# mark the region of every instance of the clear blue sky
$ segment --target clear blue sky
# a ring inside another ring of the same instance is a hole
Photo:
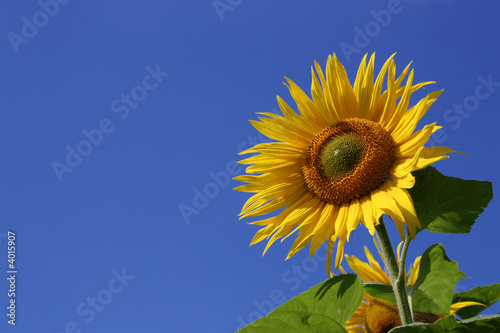
[[[376,70],[395,51],[399,71],[413,59],[416,81],[437,81],[432,89],[446,89],[420,124],[437,121],[444,128],[437,142],[468,154],[468,158],[457,154],[435,166],[448,176],[492,181],[498,195],[498,140],[500,93],[498,2],[494,1],[329,1],[263,1],[227,0],[213,1],[107,1],[31,0],[0,3],[1,60],[0,136],[1,172],[0,259],[1,276],[7,277],[7,231],[16,232],[16,327],[7,324],[8,282],[0,282],[0,330],[6,332],[234,332],[241,324],[270,310],[270,304],[282,302],[326,278],[324,257],[308,258],[308,249],[284,261],[294,237],[275,245],[261,258],[264,245],[248,246],[258,228],[236,218],[248,195],[231,190],[239,184],[228,179],[244,169],[234,165],[238,151],[264,139],[248,122],[256,113],[277,110],[276,94],[293,104],[283,81],[285,75],[309,92],[311,66],[316,59],[323,67],[329,54],[336,52],[352,80],[364,53],[376,52]],[[433,243],[443,242],[448,254],[471,279],[460,282],[458,290],[499,282],[500,271],[498,243],[500,206],[495,198],[467,236],[421,233],[408,252],[410,262]],[[363,244],[373,245],[365,227],[359,226],[345,252],[363,258]],[[192,207],[194,214],[183,216],[178,207],[182,204]],[[487,313],[500,312],[498,304]],[[198,191],[209,193],[204,201]]]

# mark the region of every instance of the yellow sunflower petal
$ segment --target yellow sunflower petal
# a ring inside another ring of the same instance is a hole
[[[304,247],[310,242],[314,235],[313,231],[316,227],[316,221],[318,221],[326,205],[325,203],[318,200],[317,204],[314,207],[311,214],[300,224],[301,229],[297,238],[294,242],[288,255],[286,259],[288,259]],[[318,235],[324,239],[329,239],[329,235]]]
[[[372,281],[374,281],[383,282],[381,283],[391,284],[390,279],[386,272],[381,268],[379,264],[373,257],[373,256],[366,246],[365,247],[365,254],[371,267],[372,273],[377,275],[377,279]]]
[[[461,302],[453,303],[450,307],[450,314],[456,316],[457,311],[458,311],[463,308],[470,306],[478,305],[481,306],[485,307],[487,306],[481,303],[470,301],[464,301],[466,302]]]
[[[340,265],[341,264],[344,252],[344,247],[346,239],[346,237],[345,235],[341,235],[338,239],[337,248],[336,259],[335,266],[336,270]]]
[[[424,147],[420,147],[415,154],[415,155],[410,158],[401,160],[396,162],[392,170],[392,172],[395,176],[399,177],[403,177],[407,176],[407,174],[415,170],[419,161],[419,156],[420,158],[421,153],[424,149]]]
[[[380,282],[390,284],[390,280],[386,273],[383,271],[377,261],[373,259],[373,257],[367,248],[365,246],[365,254],[366,254],[370,264],[364,262],[360,260],[354,256],[345,256],[349,266],[362,280],[364,282]]]
[[[415,179],[413,175],[410,173],[400,177],[396,177],[393,173],[389,175],[389,180],[396,186],[400,188],[403,188],[408,189],[413,187],[415,183]]]
[[[392,54],[387,60],[384,64],[377,77],[374,87],[373,93],[371,97],[370,107],[370,111],[367,118],[373,121],[378,122],[380,119],[382,109],[378,107],[380,104],[383,84],[387,70],[389,66],[393,61],[394,54]]]
[[[346,222],[349,217],[348,212],[349,214],[349,205],[346,203],[340,206],[335,224],[335,235],[331,237],[332,242],[337,242],[337,250],[335,264],[335,268],[337,269],[342,261],[344,248],[345,243],[347,236]]]
[[[446,159],[450,156],[443,155],[445,154],[453,152],[464,155],[466,154],[461,153],[449,148],[445,147],[424,147],[419,157],[418,162],[416,166],[416,170],[424,168],[440,160]]]
[[[369,61],[369,65],[366,65],[366,61],[367,55],[364,56],[362,61],[359,67],[354,86],[354,90],[357,100],[359,107],[359,118],[367,118],[370,107],[371,99],[374,89],[373,76],[375,56],[373,53]]]
[[[331,205],[325,205],[324,211],[328,209],[328,213],[324,215],[326,215],[325,219],[326,223],[326,227],[321,228],[315,228],[314,235],[311,240],[310,251],[311,257],[323,243],[334,234],[335,230],[335,223],[332,223],[332,221],[335,221],[337,217],[339,211],[337,206]]]
[[[275,227],[275,225],[274,224],[270,224],[265,227],[259,230],[254,236],[250,244],[251,245],[255,244],[269,237],[272,233]]]
[[[329,275],[331,271],[332,257],[333,247],[335,242],[334,242],[331,237],[328,241],[327,251],[326,270],[328,275]]]
[[[435,126],[435,122],[431,124],[427,125],[422,129],[414,133],[403,143],[398,146],[399,149],[396,153],[398,157],[405,158],[409,158],[415,154],[418,149],[422,147],[429,139],[432,133],[436,130],[442,127],[438,126]]]
[[[421,257],[417,257],[415,260],[413,265],[410,270],[411,278],[409,287],[415,285],[417,279],[418,279]]]
[[[375,205],[385,213],[391,217],[395,223],[399,233],[401,237],[401,239],[405,239],[404,223],[405,219],[403,214],[400,209],[395,199],[390,195],[386,189],[380,189],[374,190],[371,197]]]
[[[385,100],[385,104],[379,121],[381,125],[385,128],[387,128],[387,125],[391,117],[394,113],[395,106],[397,97],[396,92],[395,77],[396,66],[393,61],[389,66],[387,81],[387,96]]]
[[[314,104],[318,106],[319,109],[327,111],[322,114],[323,119],[323,123],[334,123],[340,120],[336,115],[330,112],[326,101],[324,97],[324,93],[322,85],[318,79],[319,76],[322,77],[322,73],[318,73],[317,77],[313,67],[311,67],[311,74],[312,78],[311,89],[311,94]],[[322,83],[324,80],[322,78]]]
[[[403,95],[401,96],[396,108],[395,109],[390,118],[386,124],[385,128],[389,131],[393,131],[397,126],[404,115],[408,107],[412,90],[412,85],[414,73],[413,70],[409,74],[406,85],[403,92]]]
[[[333,97],[334,93],[331,89],[330,84],[327,82],[319,63],[315,61],[315,68],[317,73],[320,80],[323,91],[323,93],[319,90],[315,90],[315,93],[320,94],[324,100],[325,110],[325,114],[329,121],[328,123],[335,123],[346,117],[344,116],[347,114],[336,104],[336,100]],[[328,60],[330,63],[330,56]],[[327,64],[327,71],[329,66]]]
[[[357,225],[361,219],[362,215],[361,206],[359,202],[359,200],[355,199],[349,204],[348,219],[346,224],[347,230],[347,241],[349,241],[350,233],[354,230],[356,229]]]
[[[336,79],[335,81],[338,85],[339,90],[342,94],[339,96],[342,101],[344,106],[344,110],[349,110],[349,117],[359,117],[359,109],[356,97],[353,89],[351,85],[344,67],[337,58],[335,54],[333,54],[333,60],[335,64]]]
[[[317,112],[319,111],[317,107],[305,93],[305,92],[296,85],[291,79],[285,78],[288,84],[285,84],[288,88],[292,97],[295,101],[304,121],[308,123],[311,127],[317,130],[321,130],[321,124],[325,124],[325,119],[322,112]]]
[[[373,274],[372,275],[373,272],[368,264],[360,260],[354,256],[350,256],[346,255],[345,257],[348,264],[351,270],[357,274],[363,282],[369,282],[378,281],[377,277]]]
[[[424,99],[420,101],[413,107],[408,110],[402,118],[400,123],[392,132],[393,137],[396,142],[401,142],[410,136],[416,127],[419,121],[427,111],[432,104],[436,101],[438,97],[442,92],[442,90],[428,94]]]
[[[410,232],[411,237],[414,238],[416,233],[416,227],[421,228],[421,225],[416,213],[414,206],[413,201],[411,197],[407,191],[396,186],[388,187],[388,191],[391,196],[396,199],[395,202],[399,209],[404,215],[406,224]]]
[[[365,196],[360,199],[360,202],[362,210],[363,217],[362,219],[364,224],[368,229],[371,235],[375,234],[374,233],[374,227],[378,222],[378,217],[376,214],[376,210],[369,196]]]

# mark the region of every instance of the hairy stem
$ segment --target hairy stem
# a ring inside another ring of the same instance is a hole
[[[411,312],[405,287],[404,274],[404,259],[402,258],[403,265],[400,266],[402,273],[400,271],[389,236],[382,217],[381,217],[380,222],[375,228],[376,235],[378,240],[385,264],[387,268],[391,282],[394,291],[399,312],[401,319],[402,325],[413,323]],[[403,279],[400,279],[401,275]]]
[[[408,232],[407,232],[400,258],[399,265],[399,270],[396,282],[396,285],[398,289],[402,288],[406,290],[405,271],[405,261],[410,242],[411,242],[411,238]],[[412,323],[413,322],[415,321],[411,301],[411,295],[406,295],[408,296],[411,319]]]

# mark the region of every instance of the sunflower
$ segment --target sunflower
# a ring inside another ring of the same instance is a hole
[[[402,325],[397,306],[389,302],[372,297],[366,293],[364,293],[363,301],[356,311],[346,323],[346,328],[354,333],[358,333],[373,332],[373,333],[386,332],[393,328]],[[373,257],[369,250],[365,246],[365,253],[369,263],[364,262],[353,256],[346,256],[349,267],[365,282],[382,282],[390,285],[391,283],[388,276]],[[410,287],[414,285],[418,277],[420,262],[421,257],[417,257],[409,271],[405,276],[406,286]],[[428,313],[416,312],[414,314],[416,321],[426,323],[432,323],[441,318],[447,317],[444,315],[436,315]],[[450,305],[450,314],[455,316],[457,311],[465,307],[473,305],[485,305],[475,302],[458,302]],[[399,246],[398,248],[398,258],[399,256]],[[341,270],[345,273],[342,267]]]
[[[380,217],[385,213],[392,218],[403,239],[406,225],[413,238],[420,225],[408,189],[413,187],[415,181],[411,172],[448,157],[443,155],[454,150],[444,147],[423,147],[433,132],[441,128],[434,123],[414,132],[418,122],[437,98],[442,91],[432,92],[413,106],[409,107],[411,94],[434,81],[413,84],[414,73],[409,64],[397,78],[393,55],[387,60],[374,82],[374,53],[367,62],[367,54],[361,61],[355,81],[352,86],[343,67],[334,54],[328,57],[325,75],[317,61],[312,69],[311,99],[288,77],[285,84],[298,107],[298,114],[278,95],[277,100],[283,115],[268,112],[260,114],[259,121],[249,120],[255,128],[274,141],[257,145],[240,153],[254,155],[238,162],[247,166],[246,174],[233,178],[248,184],[237,187],[238,191],[254,193],[243,206],[240,217],[256,217],[282,209],[278,214],[252,223],[262,227],[251,241],[252,245],[268,238],[264,253],[278,239],[298,233],[287,259],[310,243],[310,256],[324,243],[328,242],[327,274],[330,270],[333,247],[337,241],[335,268],[341,264],[344,245],[359,222],[363,223],[372,235]],[[387,80],[383,91],[386,74]]]

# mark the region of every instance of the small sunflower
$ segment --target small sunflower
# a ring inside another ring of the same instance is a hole
[[[391,329],[401,325],[401,321],[397,306],[389,302],[372,297],[364,292],[363,301],[356,311],[346,323],[346,328],[353,333],[378,333],[387,332]],[[346,256],[349,267],[365,282],[382,282],[390,285],[391,283],[388,276],[373,257],[369,250],[365,246],[365,253],[369,263],[364,262],[353,256]],[[414,285],[418,277],[420,262],[421,257],[417,257],[409,272],[405,276],[406,286],[410,287]],[[428,313],[416,312],[414,314],[416,322],[432,323],[441,318],[447,317],[444,315],[436,315]],[[475,302],[458,302],[451,305],[449,313],[455,316],[457,311],[465,307],[473,305],[485,305]]]
[[[246,174],[234,178],[247,184],[237,187],[238,191],[255,193],[244,205],[240,214],[241,218],[259,216],[283,209],[275,216],[251,223],[264,227],[256,233],[251,245],[269,238],[264,254],[273,242],[299,232],[286,259],[310,243],[310,256],[324,243],[328,242],[327,272],[330,272],[333,245],[337,242],[335,268],[341,264],[345,242],[361,221],[372,235],[381,215],[386,213],[393,219],[402,238],[406,224],[413,238],[420,224],[407,189],[414,187],[414,178],[411,173],[449,156],[442,156],[454,150],[444,147],[423,147],[433,132],[441,128],[434,123],[414,132],[418,122],[437,98],[442,91],[432,92],[409,108],[411,94],[434,81],[413,84],[413,70],[409,71],[410,63],[397,78],[396,67],[392,55],[385,63],[374,82],[374,53],[367,62],[367,55],[362,59],[354,84],[350,84],[344,68],[334,54],[328,57],[325,75],[317,61],[312,69],[311,99],[293,82],[286,78],[288,88],[298,107],[298,114],[278,95],[277,100],[283,116],[273,113],[260,113],[259,121],[249,120],[255,128],[275,142],[261,143],[239,154],[255,154],[239,162],[247,165]],[[387,80],[383,91],[386,74]]]

